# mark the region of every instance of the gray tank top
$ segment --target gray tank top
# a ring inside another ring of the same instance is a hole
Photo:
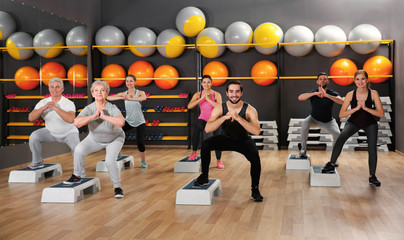
[[[142,111],[141,103],[139,101],[125,100],[125,105],[126,117],[125,119],[128,124],[133,127],[137,127],[142,124],[145,123],[145,119],[143,114]],[[136,89],[134,97],[138,97],[138,90]],[[128,90],[126,93],[128,94]]]

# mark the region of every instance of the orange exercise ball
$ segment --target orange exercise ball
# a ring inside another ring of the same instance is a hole
[[[347,59],[343,58],[338,60],[333,63],[330,69],[330,75],[333,76],[349,76],[351,77],[339,78],[332,78],[333,81],[337,84],[342,86],[346,86],[351,84],[355,81],[353,77],[355,73],[358,69],[355,63],[349,59]]]
[[[24,90],[31,90],[36,88],[39,84],[39,73],[35,68],[28,66],[24,66],[17,70],[15,74],[15,82],[18,87]],[[38,79],[36,80],[29,80],[31,79]]]
[[[122,85],[125,81],[126,73],[125,69],[121,66],[117,64],[110,64],[105,67],[104,68],[101,73],[101,78],[108,83],[110,87],[118,87]]]
[[[162,65],[156,69],[154,74],[154,78],[170,78],[168,79],[155,79],[156,85],[161,88],[164,89],[170,89],[176,86],[178,82],[178,78],[179,76],[178,72],[173,66],[169,65]]]
[[[275,64],[270,61],[266,60],[262,60],[256,63],[255,63],[251,70],[251,77],[253,77],[253,81],[257,84],[262,86],[266,86],[271,84],[276,80],[277,76],[277,68]],[[254,78],[256,77],[269,77],[267,78]]]
[[[45,85],[48,86],[49,82],[52,78],[66,78],[66,71],[62,64],[55,62],[48,62],[41,67],[39,73],[40,73],[40,77]]]
[[[67,75],[69,79],[69,82],[75,87],[82,88],[87,86],[87,66],[82,64],[75,64],[77,65],[73,65],[68,71]]]
[[[219,61],[211,61],[213,62],[209,62],[204,68],[203,71],[203,75],[210,75],[212,78],[212,86],[219,86],[223,84],[227,80],[228,74],[228,70],[226,66],[226,65]]]
[[[387,58],[383,56],[373,56],[366,61],[363,67],[363,69],[367,72],[369,76],[374,75],[391,75],[393,67],[391,61]],[[373,83],[381,83],[390,78],[388,77],[369,77],[369,81]]]
[[[132,74],[133,75],[137,77],[135,78],[153,78],[154,76],[154,69],[152,65],[149,62],[140,60],[133,63],[131,65],[128,70],[128,74]],[[136,81],[136,86],[145,86],[151,83],[153,79],[146,80],[138,79]]]

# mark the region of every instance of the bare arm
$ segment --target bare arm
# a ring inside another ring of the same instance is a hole
[[[216,105],[212,111],[211,115],[205,127],[205,132],[209,133],[214,131],[220,127],[225,120],[230,119],[230,116],[224,115],[226,116],[221,116],[222,114],[222,109],[221,105]]]
[[[217,102],[212,101],[210,97],[208,96],[209,95],[205,96],[205,101],[206,101],[214,107],[218,106],[216,105],[220,105],[222,104],[222,100],[221,96],[218,92],[214,92],[214,98],[216,101]]]
[[[133,97],[127,94],[124,96],[124,100],[139,101],[145,101],[147,98],[145,92],[143,91],[138,90],[138,97]]]
[[[107,100],[111,101],[120,100],[124,100],[124,98],[126,94],[126,92],[122,92],[115,95],[109,96],[108,95]]]
[[[310,93],[304,93],[299,95],[298,98],[299,101],[304,101],[314,96],[318,96],[322,93],[318,92],[314,92]]]
[[[322,97],[324,97],[328,98],[334,102],[338,104],[342,105],[344,101],[340,96],[334,96],[327,93],[326,90],[325,90],[321,87],[319,87],[319,92],[321,93]]]
[[[118,127],[123,127],[125,124],[125,120],[122,114],[121,114],[114,116],[109,116],[105,115],[103,111],[101,111],[100,117],[101,119],[106,121]]]
[[[191,109],[198,105],[203,99],[203,97],[200,97],[201,93],[202,92],[196,92],[193,96],[189,103],[187,107],[189,109]]]
[[[39,119],[44,110],[47,109],[47,105],[44,106],[38,109],[35,109],[29,113],[28,118],[29,121],[32,122],[33,122]]]
[[[80,116],[80,115],[75,118],[74,123],[77,128],[80,128],[86,125],[88,125],[89,122],[98,118],[100,114],[99,110],[97,110],[97,112],[95,114],[87,116]]]
[[[350,91],[346,96],[344,101],[340,110],[339,116],[340,120],[342,118],[348,117],[346,116],[352,115],[352,114],[360,109],[360,105],[358,104],[356,108],[348,110],[348,108],[352,99],[353,93],[353,91]]]

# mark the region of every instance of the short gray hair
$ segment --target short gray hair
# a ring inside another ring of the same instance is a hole
[[[64,88],[64,84],[62,80],[59,78],[53,78],[49,81],[48,85],[51,86],[49,85],[53,82],[57,82],[61,84],[62,88]]]
[[[99,85],[103,85],[105,89],[108,94],[110,93],[110,88],[109,84],[105,81],[99,80],[97,80],[92,83],[90,91],[93,92],[93,91],[95,87],[95,86]]]

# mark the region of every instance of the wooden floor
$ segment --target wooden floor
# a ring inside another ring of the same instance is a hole
[[[63,168],[63,176],[50,177],[39,183],[7,183],[10,170],[26,167],[24,165],[0,171],[0,239],[151,239],[323,239],[404,239],[404,156],[393,152],[378,152],[379,160],[377,175],[382,184],[380,188],[370,187],[368,181],[367,152],[343,152],[339,160],[342,187],[310,187],[308,170],[285,170],[286,159],[291,152],[286,150],[273,151],[265,150],[260,151],[262,166],[261,183],[260,188],[265,201],[259,203],[253,202],[250,197],[249,163],[242,155],[232,152],[223,153],[224,170],[218,170],[212,162],[210,178],[219,178],[222,183],[222,194],[215,198],[215,203],[210,206],[193,206],[175,205],[176,191],[193,178],[198,177],[199,173],[173,173],[174,163],[191,152],[183,147],[160,148],[150,146],[147,151],[149,169],[141,169],[137,149],[124,147],[123,154],[135,156],[135,167],[121,171],[122,185],[125,195],[124,199],[115,199],[108,173],[95,172],[96,163],[103,159],[104,151],[89,155],[85,161],[88,177],[98,177],[101,182],[101,191],[94,194],[86,194],[83,200],[73,204],[41,204],[42,189],[69,178],[72,172],[72,155],[68,154],[46,159],[45,163],[60,163]],[[329,159],[330,151],[308,151],[312,158],[312,165],[322,165]]]

